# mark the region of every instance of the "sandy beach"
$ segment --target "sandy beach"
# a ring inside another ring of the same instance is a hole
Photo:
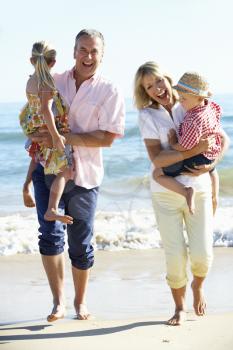
[[[233,319],[233,270],[231,265],[233,257],[233,248],[215,248],[215,260],[206,284],[205,292],[208,305],[208,311],[206,316],[201,318],[194,315],[192,308],[192,295],[189,288],[187,298],[188,320],[182,327],[168,327],[164,322],[170,317],[173,311],[173,305],[168,287],[165,282],[165,271],[163,249],[135,250],[128,250],[116,252],[96,251],[96,263],[92,271],[88,295],[89,307],[94,316],[94,320],[84,321],[76,321],[72,305],[73,297],[72,282],[67,258],[66,292],[67,296],[67,317],[50,325],[46,320],[46,316],[51,307],[51,298],[46,279],[43,272],[39,255],[17,255],[0,258],[1,287],[0,292],[0,343],[3,349],[45,349],[49,346],[59,349],[75,349],[83,347],[87,349],[123,348],[132,349],[162,349],[205,349],[228,350],[233,347],[232,323]]]

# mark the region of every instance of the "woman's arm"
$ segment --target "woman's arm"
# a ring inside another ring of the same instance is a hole
[[[192,148],[192,149],[181,152],[173,150],[162,150],[160,140],[152,139],[144,139],[144,140],[149,157],[152,162],[157,168],[160,167],[165,167],[191,157],[201,153],[207,150],[210,148],[213,142],[213,138],[209,137],[211,138],[204,138],[200,140],[199,144]]]

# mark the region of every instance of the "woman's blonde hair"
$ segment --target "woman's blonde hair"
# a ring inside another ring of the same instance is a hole
[[[35,67],[35,71],[38,81],[39,88],[43,86],[47,86],[53,90],[55,90],[55,83],[50,71],[49,65],[54,62],[55,62],[56,57],[56,53],[55,49],[51,48],[45,41],[41,41],[33,44],[32,51],[32,61]]]
[[[152,99],[147,93],[144,88],[142,84],[142,81],[145,75],[152,75],[156,77],[161,76],[166,78],[172,86],[172,81],[171,77],[161,71],[161,69],[157,63],[152,61],[149,61],[140,66],[137,71],[135,76],[134,83],[134,100],[135,106],[139,109],[141,109],[147,107],[152,104],[157,108],[159,108],[159,103]],[[173,96],[175,102],[177,98],[177,97],[176,93],[173,89]]]

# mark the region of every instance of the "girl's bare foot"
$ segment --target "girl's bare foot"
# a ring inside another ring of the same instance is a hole
[[[90,320],[92,318],[90,313],[89,312],[87,307],[86,304],[80,304],[76,306],[75,307],[76,312],[77,316],[77,319],[82,320]]]
[[[187,204],[189,208],[190,213],[193,214],[194,214],[195,210],[195,192],[193,188],[191,187],[187,187],[186,190],[186,198]]]
[[[33,198],[29,187],[25,186],[23,188],[23,197],[24,205],[27,207],[35,207],[35,203]]]
[[[187,316],[186,317],[186,312],[183,310],[176,310],[175,313],[172,318],[167,321],[167,324],[170,325],[175,326],[179,326],[183,324],[186,320]]]
[[[70,216],[66,215],[62,215],[58,213],[57,212],[55,209],[48,209],[45,214],[44,217],[45,220],[48,221],[57,221],[57,220],[62,222],[66,224],[73,224],[73,218]]]
[[[53,322],[59,319],[60,319],[64,318],[65,314],[65,306],[63,305],[54,305],[53,309],[50,315],[47,316],[47,321],[49,322]]]
[[[194,280],[191,285],[191,287],[193,291],[193,305],[195,312],[198,316],[205,316],[206,304],[204,296],[203,290],[200,286],[196,286]]]

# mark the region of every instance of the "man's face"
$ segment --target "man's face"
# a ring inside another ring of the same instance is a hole
[[[77,42],[74,51],[74,57],[76,61],[76,69],[78,76],[85,80],[89,79],[90,77],[94,75],[102,60],[103,52],[103,44],[100,38],[96,37],[93,38],[87,35],[82,35]]]

